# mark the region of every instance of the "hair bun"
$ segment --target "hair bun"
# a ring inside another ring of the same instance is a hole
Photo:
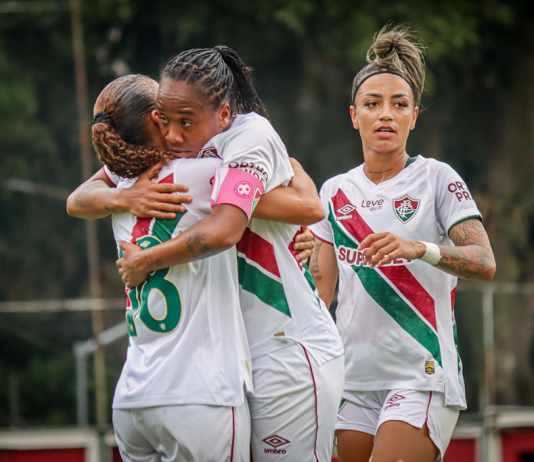
[[[390,62],[395,61],[404,54],[406,47],[412,47],[410,31],[407,29],[394,28],[389,30],[387,26],[375,35],[374,40],[367,52],[367,62],[379,65],[388,65]]]
[[[373,42],[369,48],[366,56],[368,64],[387,69],[401,76],[409,82],[414,92],[415,101],[418,105],[424,88],[425,74],[425,68],[423,48],[419,43],[411,29],[406,26],[398,26],[386,25],[374,36]]]

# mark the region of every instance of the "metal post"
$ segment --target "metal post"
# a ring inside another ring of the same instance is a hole
[[[70,6],[74,65],[79,126],[79,141],[82,159],[82,178],[88,178],[92,172],[92,158],[89,140],[89,113],[87,97],[87,78],[84,58],[85,54],[83,38],[83,31],[81,17],[81,0],[70,0]],[[96,417],[97,429],[102,436],[108,427],[108,407],[104,350],[99,346],[94,356],[96,407]],[[101,287],[98,268],[99,262],[97,229],[95,221],[86,221],[86,235],[89,276],[90,294],[95,304],[101,303]],[[103,322],[102,310],[95,306],[92,312],[92,328],[94,337],[97,338],[104,327]],[[105,459],[105,452],[103,448],[101,454]]]
[[[76,365],[76,380],[77,414],[77,426],[88,426],[88,410],[87,387],[87,367],[86,354],[76,345],[74,346],[74,350]]]
[[[495,372],[495,348],[494,325],[494,286],[488,284],[484,289],[482,293],[483,329],[484,353],[484,380],[482,388],[482,393],[481,408],[483,419],[483,430],[480,443],[479,458],[479,462],[501,462],[501,455],[499,449],[496,421],[496,395]]]

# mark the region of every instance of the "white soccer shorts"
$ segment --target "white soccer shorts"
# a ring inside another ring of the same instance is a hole
[[[248,396],[252,422],[252,458],[254,462],[281,461],[295,461],[330,462],[332,452],[337,410],[340,404],[344,379],[344,359],[342,355],[319,366],[303,345],[296,343],[270,354],[265,355],[253,361],[254,387],[254,394]]]
[[[114,409],[113,414],[113,424],[117,443],[123,462],[250,462],[250,416],[247,402],[238,407],[233,407],[198,405],[183,405],[163,406],[135,409]]]
[[[427,426],[430,438],[439,451],[438,460],[442,460],[453,434],[460,412],[444,405],[444,394],[437,392],[433,392],[410,390],[389,390],[387,391],[344,391],[343,400],[339,410],[336,429],[360,431],[374,436],[381,424],[387,421],[403,421],[417,428]]]

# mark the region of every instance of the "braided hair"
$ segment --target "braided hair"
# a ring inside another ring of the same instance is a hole
[[[136,177],[160,160],[175,157],[171,154],[150,146],[150,135],[146,127],[147,119],[154,108],[158,89],[157,82],[146,76],[139,74],[131,74],[117,78],[106,86],[99,95],[95,103],[95,113],[91,130],[93,146],[100,160],[112,171],[121,177],[130,178]]]
[[[235,50],[226,46],[216,46],[212,48],[202,48],[185,50],[169,60],[162,71],[162,76],[175,81],[183,81],[188,84],[194,84],[210,102],[214,108],[218,108],[225,100],[229,102],[232,112],[236,114],[241,113],[255,112],[266,117],[267,112],[252,82],[252,69],[246,65]]]

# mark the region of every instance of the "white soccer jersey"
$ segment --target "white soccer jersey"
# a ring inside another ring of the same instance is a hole
[[[328,217],[312,227],[312,231],[321,239],[334,245],[340,275],[337,316],[337,324],[345,346],[346,369],[345,389],[356,391],[398,389],[433,390],[445,393],[446,405],[465,409],[465,395],[461,364],[456,345],[456,328],[454,318],[454,306],[457,278],[420,260],[408,261],[401,260],[376,268],[366,267],[357,246],[370,233],[388,231],[403,238],[426,241],[444,245],[454,245],[447,235],[452,226],[469,217],[481,217],[478,209],[462,179],[450,166],[439,161],[418,156],[393,178],[376,185],[366,177],[362,165],[327,181],[321,189],[321,197]]]
[[[211,257],[153,272],[144,284],[128,292],[127,322],[130,341],[125,364],[116,388],[113,407],[119,409],[182,404],[199,404],[229,406],[237,406],[244,402],[244,386],[250,389],[250,358],[243,319],[238,297],[236,250],[233,248]],[[210,196],[216,168],[221,164],[218,159],[176,159],[163,168],[158,177],[158,181],[188,184],[194,201],[186,206],[187,212],[168,220],[139,218],[127,213],[113,214],[113,230],[116,241],[132,241],[144,249],[170,239],[211,213]],[[135,180],[118,180],[117,187],[129,187]],[[118,179],[107,171],[111,179]]]
[[[237,246],[241,305],[244,315],[251,352],[253,359],[287,345],[291,342],[298,342],[306,346],[319,363],[339,356],[343,353],[342,344],[330,315],[316,294],[312,276],[296,262],[294,255],[293,242],[299,231],[298,226],[257,219],[253,219]],[[212,197],[215,204],[230,203],[239,207],[250,217],[260,195],[290,181],[293,174],[285,146],[268,120],[255,113],[238,115],[229,129],[213,138],[203,149],[199,155],[222,157],[222,166],[218,169]]]

